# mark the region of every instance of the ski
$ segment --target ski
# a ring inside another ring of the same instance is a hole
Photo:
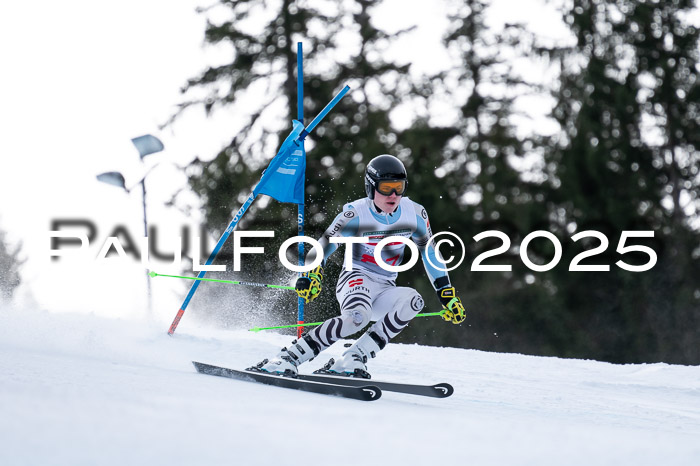
[[[243,381],[255,382],[285,388],[300,390],[315,393],[365,401],[374,401],[381,397],[382,391],[373,384],[367,382],[355,385],[337,384],[332,381],[303,380],[295,378],[257,372],[235,370],[193,361],[194,366],[199,373],[230,378]]]
[[[388,391],[402,393],[431,397],[444,398],[451,396],[454,392],[453,386],[448,383],[440,383],[433,385],[425,385],[378,381],[371,379],[366,379],[325,374],[299,374],[298,379],[309,381],[337,384],[356,387],[370,384],[384,391]]]

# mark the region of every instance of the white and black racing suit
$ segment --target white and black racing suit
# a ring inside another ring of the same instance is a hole
[[[380,211],[368,197],[347,204],[319,240],[324,252],[323,265],[339,245],[330,241],[331,237],[357,237],[368,238],[368,242],[346,245],[344,266],[339,276],[336,287],[336,296],[340,306],[341,315],[328,320],[307,334],[319,347],[314,349],[316,354],[340,339],[357,332],[371,321],[376,322],[368,329],[381,348],[401,331],[424,307],[424,301],[417,291],[408,287],[397,287],[395,281],[398,273],[381,269],[374,257],[374,248],[384,238],[390,236],[409,238],[418,246],[428,277],[436,290],[451,285],[447,272],[438,269],[431,264],[441,265],[433,243],[428,244],[432,234],[427,213],[424,207],[404,196],[395,211],[389,214]],[[382,247],[381,258],[386,264],[397,266],[401,264],[404,254],[405,244],[397,241]],[[316,255],[313,250],[307,257],[307,264],[312,261]]]

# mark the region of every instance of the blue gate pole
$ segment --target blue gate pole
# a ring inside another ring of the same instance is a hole
[[[215,259],[223,245],[231,233],[235,228],[240,219],[255,199],[256,195],[252,192],[232,220],[223,234],[215,246],[212,252],[207,260],[205,265],[211,265]],[[195,280],[190,289],[183,303],[177,313],[168,331],[168,335],[172,336],[176,329],[189,303],[201,282],[200,280]],[[203,278],[206,273],[206,270],[201,270],[197,276],[197,278]],[[193,247],[199,247],[199,245],[193,245]]]
[[[304,96],[303,85],[303,62],[302,43],[298,41],[297,48],[297,117],[298,121],[304,124],[304,119],[303,100]],[[298,236],[304,236],[304,202],[298,205]],[[304,324],[304,298],[298,297],[298,324]],[[305,250],[303,242],[298,242],[298,266],[304,266],[304,255]],[[297,332],[297,338],[301,338],[303,327],[299,326]],[[304,181],[304,199],[305,197],[305,179]]]

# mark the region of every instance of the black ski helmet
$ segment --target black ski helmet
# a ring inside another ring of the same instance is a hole
[[[405,180],[407,185],[408,183],[406,170],[402,162],[394,156],[386,154],[382,154],[372,159],[367,165],[365,172],[365,188],[367,196],[374,200],[377,183],[383,180]]]

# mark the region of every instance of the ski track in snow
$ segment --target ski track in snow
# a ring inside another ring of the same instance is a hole
[[[444,400],[385,392],[379,401],[363,402],[196,374],[191,360],[242,369],[273,355],[292,338],[286,335],[217,330],[198,326],[185,318],[174,337],[166,336],[167,324],[109,319],[91,315],[2,310],[0,328],[0,465],[15,465],[278,465],[300,460],[315,463],[407,465],[524,464],[551,465],[700,465],[700,368],[662,364],[616,365],[594,361],[537,357],[459,349],[391,344],[369,365],[375,379],[423,383],[450,382],[456,394]],[[309,373],[343,351],[341,342],[301,368]]]

